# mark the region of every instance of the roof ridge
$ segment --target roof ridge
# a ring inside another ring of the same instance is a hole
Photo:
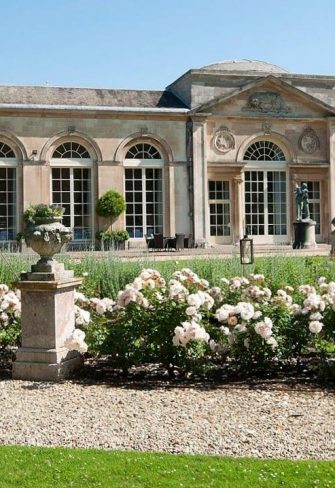
[[[51,85],[28,85],[12,84],[0,83],[0,88],[4,87],[9,88],[42,88],[48,89],[52,88],[61,89],[90,90],[94,91],[98,90],[119,91],[147,92],[156,93],[162,93],[168,91],[164,88],[159,90],[151,89],[144,89],[122,88],[118,88],[96,87],[87,87],[73,86]]]

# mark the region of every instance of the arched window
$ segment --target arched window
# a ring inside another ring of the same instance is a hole
[[[61,144],[54,150],[51,161],[52,170],[52,190],[51,199],[53,204],[58,204],[65,208],[63,219],[63,223],[68,227],[72,228],[75,241],[89,240],[92,236],[92,162],[91,157],[87,149],[78,142],[70,141]]]
[[[125,197],[127,206],[126,211],[126,228],[131,238],[140,238],[157,233],[163,233],[163,171],[162,167],[164,163],[162,156],[158,150],[152,145],[148,143],[137,143],[128,149],[125,160]]]
[[[247,233],[252,235],[256,239],[255,242],[270,243],[275,243],[286,242],[288,233],[287,216],[287,183],[286,158],[283,150],[274,142],[267,140],[258,140],[249,145],[244,154],[244,161],[248,162],[245,168],[244,175],[244,193],[245,209],[244,220]]]
[[[53,154],[52,158],[71,159],[89,159],[90,155],[86,148],[82,145],[78,143],[74,142],[66,142],[57,147]]]
[[[15,158],[15,154],[12,148],[5,143],[1,142],[0,143],[0,158]]]
[[[286,159],[284,154],[281,148],[272,141],[257,141],[250,145],[247,149],[244,155],[244,161],[285,161]]]
[[[16,169],[17,163],[15,154],[12,148],[7,144],[1,141],[0,142],[0,158],[1,162],[0,167],[0,241],[14,240],[17,232],[16,215],[17,211],[16,206],[16,179],[17,181]]]
[[[138,143],[131,147],[128,151],[126,155],[126,159],[162,159],[162,157],[158,150],[153,146],[151,144],[145,143]]]

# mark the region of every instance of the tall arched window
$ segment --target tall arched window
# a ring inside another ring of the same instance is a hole
[[[63,220],[63,224],[73,229],[74,240],[78,241],[91,239],[92,233],[92,160],[86,147],[79,143],[73,141],[69,141],[61,144],[54,150],[51,161],[52,171],[52,203],[57,204],[61,204],[65,209]]]
[[[286,158],[283,150],[274,142],[267,140],[259,140],[249,145],[245,152],[243,160],[248,162],[245,169],[244,188],[245,212],[244,217],[246,232],[256,237],[256,242],[282,242],[286,241],[288,232],[287,227],[287,185]]]
[[[131,238],[142,238],[146,235],[158,233],[163,233],[163,168],[164,161],[158,149],[151,144],[142,142],[134,145],[128,149],[124,163],[125,169],[125,197],[127,206],[126,213],[126,228]]]
[[[17,171],[16,167],[18,162],[13,149],[7,144],[0,141],[0,241],[14,240],[17,232],[17,193],[16,189],[17,181]]]

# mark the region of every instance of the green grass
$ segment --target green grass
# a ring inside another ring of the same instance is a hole
[[[237,256],[223,259],[202,259],[167,261],[152,261],[144,259],[135,261],[122,262],[118,259],[116,254],[111,253],[100,259],[95,258],[94,253],[88,253],[79,261],[72,261],[70,255],[63,255],[58,258],[65,263],[67,268],[74,269],[76,276],[88,273],[84,285],[85,292],[91,296],[96,294],[115,297],[118,291],[122,289],[136,277],[143,268],[151,267],[159,270],[165,278],[170,279],[173,272],[184,267],[189,267],[203,278],[207,279],[212,285],[218,285],[222,277],[230,278],[237,275],[242,275],[243,271]],[[257,257],[253,266],[245,266],[245,274],[252,272],[264,273],[267,278],[271,283],[272,288],[278,288],[288,284],[294,286],[305,283],[313,284],[318,277],[324,276],[329,280],[335,280],[335,260],[327,257],[294,257],[273,256],[269,257]],[[35,255],[26,255],[4,253],[0,254],[0,283],[11,284],[17,280],[21,271],[30,269],[31,264],[37,260]]]
[[[263,460],[247,458],[231,458],[215,456],[199,456],[92,450],[56,448],[43,448],[2,446],[0,450],[0,488],[47,488],[76,487],[131,488],[190,487],[194,488],[221,487],[247,488],[298,487],[304,488],[315,487],[335,487],[335,461],[315,461]]]

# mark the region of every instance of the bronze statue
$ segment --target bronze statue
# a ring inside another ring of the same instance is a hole
[[[300,187],[298,186],[296,187],[295,192],[296,198],[297,220],[297,221],[308,220],[310,219],[309,201],[307,184],[306,183],[302,183]]]

